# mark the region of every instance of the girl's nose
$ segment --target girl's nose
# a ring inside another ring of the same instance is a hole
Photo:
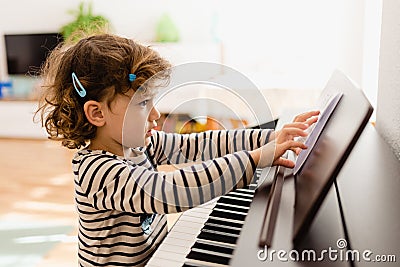
[[[150,121],[154,121],[159,119],[160,117],[160,113],[154,106],[150,112],[148,119]]]

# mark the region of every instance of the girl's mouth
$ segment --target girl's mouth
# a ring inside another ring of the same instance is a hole
[[[147,137],[151,137],[153,133],[152,134],[153,130],[154,129],[151,129],[147,131],[146,134]]]

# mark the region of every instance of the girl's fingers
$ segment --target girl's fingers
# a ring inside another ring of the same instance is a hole
[[[306,132],[298,128],[285,128],[283,129],[282,129],[279,137],[278,138],[278,142],[280,138],[281,139],[284,139],[280,141],[284,141],[288,139],[293,139],[293,137],[301,136],[304,137],[308,135]],[[287,138],[290,136],[292,138]]]
[[[305,149],[308,147],[303,143],[295,141],[288,141],[286,145],[287,148],[285,149],[284,147],[280,154],[281,155],[283,155],[285,151],[289,149],[296,152],[296,153],[297,155],[299,153],[300,153],[301,149]],[[273,165],[278,165],[283,166],[289,168],[293,168],[295,165],[295,163],[291,160],[279,156],[278,158],[274,160]],[[297,152],[295,151],[298,151],[298,153]]]
[[[300,114],[295,117],[293,121],[296,122],[305,122],[308,118],[319,115],[320,113],[320,111],[318,110],[313,110],[315,111],[311,111]]]
[[[274,161],[273,165],[277,165],[289,168],[293,168],[295,165],[295,163],[294,162],[290,160],[285,158],[280,157]]]
[[[278,143],[276,147],[275,160],[282,156],[287,150],[291,150],[293,151],[297,149],[307,149],[307,146],[302,142],[291,140],[279,144]]]
[[[292,149],[300,148],[301,149],[307,149],[307,146],[302,142],[291,140],[288,141],[284,143],[281,144],[284,146],[285,150]]]
[[[310,126],[306,123],[298,122],[292,122],[294,123],[289,123],[284,125],[283,128],[299,128],[305,130]]]
[[[309,118],[305,123],[306,124],[309,126],[313,124],[318,121],[318,117],[311,117],[313,118]]]
[[[292,150],[296,155],[300,155],[298,154],[300,153],[302,149],[298,148],[290,148],[291,152]]]

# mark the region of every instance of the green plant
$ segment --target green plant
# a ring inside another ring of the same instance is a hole
[[[159,42],[178,42],[180,38],[179,37],[179,33],[178,29],[173,21],[169,15],[165,13],[162,16],[158,22],[156,30],[156,41]]]
[[[75,20],[63,26],[60,31],[63,36],[64,40],[71,42],[76,42],[84,36],[100,33],[104,33],[108,31],[109,27],[109,20],[101,15],[93,15],[92,10],[92,4],[88,3],[87,11],[85,10],[85,6],[83,2],[81,2],[77,10],[70,11],[71,15],[75,15]]]

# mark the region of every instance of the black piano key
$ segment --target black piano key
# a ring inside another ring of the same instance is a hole
[[[188,262],[189,263],[185,263],[181,266],[184,267],[207,267],[209,266],[198,264],[200,263],[196,263]]]
[[[224,264],[212,263],[208,262],[198,261],[200,260],[187,259],[182,267],[225,267],[228,265]]]
[[[210,267],[210,265],[206,263],[199,261],[189,261],[185,262],[182,266],[183,267]]]
[[[216,208],[211,212],[210,216],[223,218],[230,219],[238,221],[244,221],[247,214],[246,213],[229,211],[230,210],[224,210]]]
[[[230,221],[223,220],[222,218],[210,218],[206,221],[205,225],[210,224],[212,224],[217,225],[230,227],[240,229],[243,227],[243,224],[239,223],[237,223]]]
[[[240,228],[239,230],[235,229],[228,228],[214,225],[206,224],[208,225],[204,225],[203,229],[208,230],[216,231],[220,232],[224,232],[225,233],[239,235],[240,233]]]
[[[240,232],[241,228],[233,227],[222,224],[217,224],[207,223],[203,225],[205,226],[203,227],[217,227],[223,229],[235,230]]]
[[[247,213],[249,208],[250,207],[247,207],[235,205],[223,203],[217,203],[215,207],[216,208],[229,210],[234,211]]]
[[[214,255],[208,254],[210,253],[205,253],[192,250],[188,255],[187,258],[201,261],[206,262],[211,262],[220,264],[224,265],[228,265],[230,260],[230,258],[229,257],[225,257]]]
[[[237,189],[219,198],[216,205],[208,218],[190,251],[183,266],[200,267],[211,266],[228,265],[236,244],[246,216],[255,193],[257,186],[257,182],[261,174],[261,170],[256,170],[253,181],[249,186],[249,188]]]
[[[225,195],[227,196],[236,197],[241,199],[245,199],[251,201],[254,195],[255,194],[249,194],[246,192],[233,191]]]
[[[236,243],[238,236],[239,235],[234,235],[222,232],[207,230],[203,229],[198,236],[199,239],[209,240],[222,243],[235,244],[237,244]]]
[[[251,202],[250,200],[237,198],[238,197],[225,196],[221,196],[217,203],[224,203],[228,204],[241,206],[248,207],[250,206]]]
[[[203,243],[200,239],[198,243],[197,241],[192,247],[192,249],[199,251],[201,250],[204,251],[210,251],[208,252],[213,253],[215,252],[227,255],[232,255],[234,250],[231,248],[223,246],[219,246],[215,244]]]

